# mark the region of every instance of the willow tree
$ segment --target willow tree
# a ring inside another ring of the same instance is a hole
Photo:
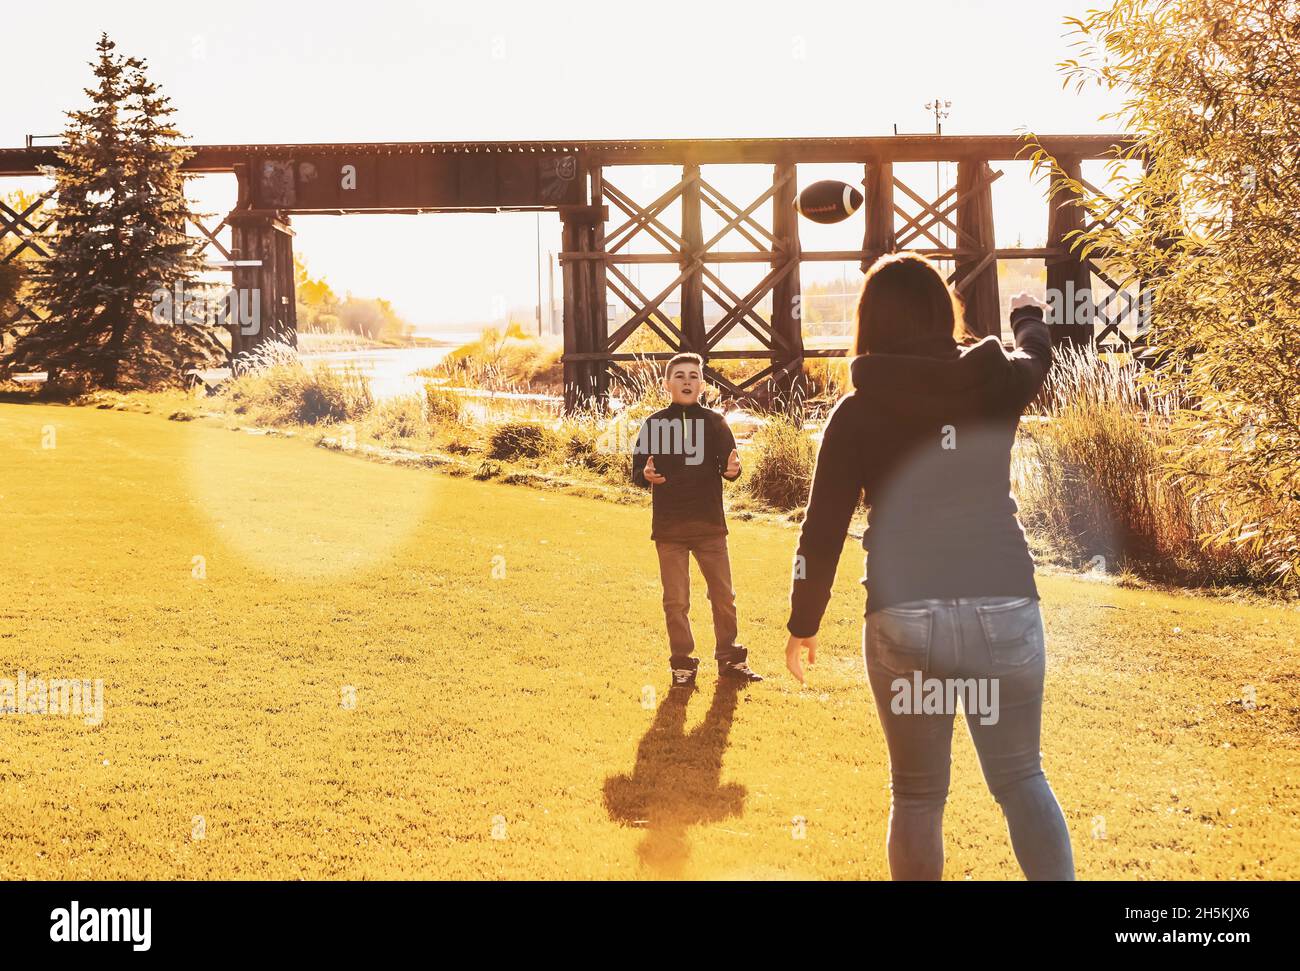
[[[86,90],[90,105],[69,113],[54,173],[57,200],[51,213],[57,221],[49,258],[36,267],[33,296],[48,315],[15,343],[8,364],[48,370],[51,382],[74,375],[101,386],[135,385],[180,379],[186,368],[215,359],[223,353],[212,318],[159,298],[189,289],[200,300],[205,289],[196,281],[203,265],[183,231],[192,215],[185,197],[181,165],[189,154],[170,118],[175,109],[147,77],[145,61],[115,53],[115,45],[105,33],[97,43],[96,86]]]
[[[1076,194],[1082,207],[1100,222],[1072,240],[1082,255],[1100,258],[1145,282],[1151,299],[1148,338],[1164,363],[1150,374],[1155,386],[1185,403],[1176,421],[1178,451],[1169,455],[1168,470],[1197,501],[1218,506],[1222,525],[1202,535],[1202,544],[1249,544],[1285,582],[1296,582],[1300,569],[1300,214],[1300,3],[1289,0],[1119,0],[1111,8],[1068,19],[1079,55],[1060,64],[1067,86],[1097,85],[1122,95],[1121,108],[1104,116],[1136,138],[1107,164],[1113,179],[1102,197],[1072,178],[1034,139],[1035,159],[1053,170],[1060,191]]]

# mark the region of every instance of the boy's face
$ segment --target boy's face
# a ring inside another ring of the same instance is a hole
[[[702,377],[698,366],[689,362],[676,364],[664,380],[664,387],[669,393],[673,403],[683,405],[697,404],[702,390]]]

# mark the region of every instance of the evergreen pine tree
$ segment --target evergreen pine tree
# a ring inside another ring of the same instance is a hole
[[[57,221],[51,256],[35,273],[35,297],[49,312],[48,319],[17,341],[10,364],[47,369],[51,383],[72,375],[106,387],[181,379],[184,368],[217,359],[223,351],[208,320],[187,318],[183,304],[171,305],[167,323],[155,320],[156,293],[174,293],[177,281],[195,297],[204,291],[194,278],[203,265],[184,236],[185,223],[192,215],[184,195],[180,166],[189,154],[170,118],[175,108],[146,77],[146,62],[115,53],[115,44],[103,33],[97,45],[96,88],[85,90],[92,103],[84,110],[69,112],[55,176],[57,200],[53,213]]]

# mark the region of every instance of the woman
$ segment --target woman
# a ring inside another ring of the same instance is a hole
[[[889,749],[892,779],[888,856],[893,879],[940,879],[943,868],[942,816],[948,789],[955,692],[932,693],[931,685],[977,688],[994,710],[976,712],[967,702],[967,722],[989,788],[1004,812],[1017,860],[1028,879],[1074,879],[1072,852],[1064,817],[1041,768],[1039,747],[1044,675],[1044,634],[1032,563],[1010,491],[1010,452],[1020,415],[1039,390],[1052,361],[1042,304],[1022,293],[1012,300],[1011,323],[1017,349],[1009,355],[995,336],[964,347],[960,303],[932,264],[916,254],[881,256],[863,280],[850,373],[854,390],[833,408],[821,443],[792,580],[787,667],[802,682],[804,649],[814,663],[817,631],[829,597],[851,515],[863,493],[871,512],[863,543],[868,555],[863,647],[868,676]]]

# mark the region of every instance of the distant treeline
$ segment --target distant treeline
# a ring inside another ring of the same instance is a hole
[[[313,278],[301,256],[295,253],[295,284],[298,330],[328,333],[353,333],[377,340],[409,337],[415,327],[399,315],[388,300],[381,298],[360,298],[348,293],[341,299],[323,277]]]

